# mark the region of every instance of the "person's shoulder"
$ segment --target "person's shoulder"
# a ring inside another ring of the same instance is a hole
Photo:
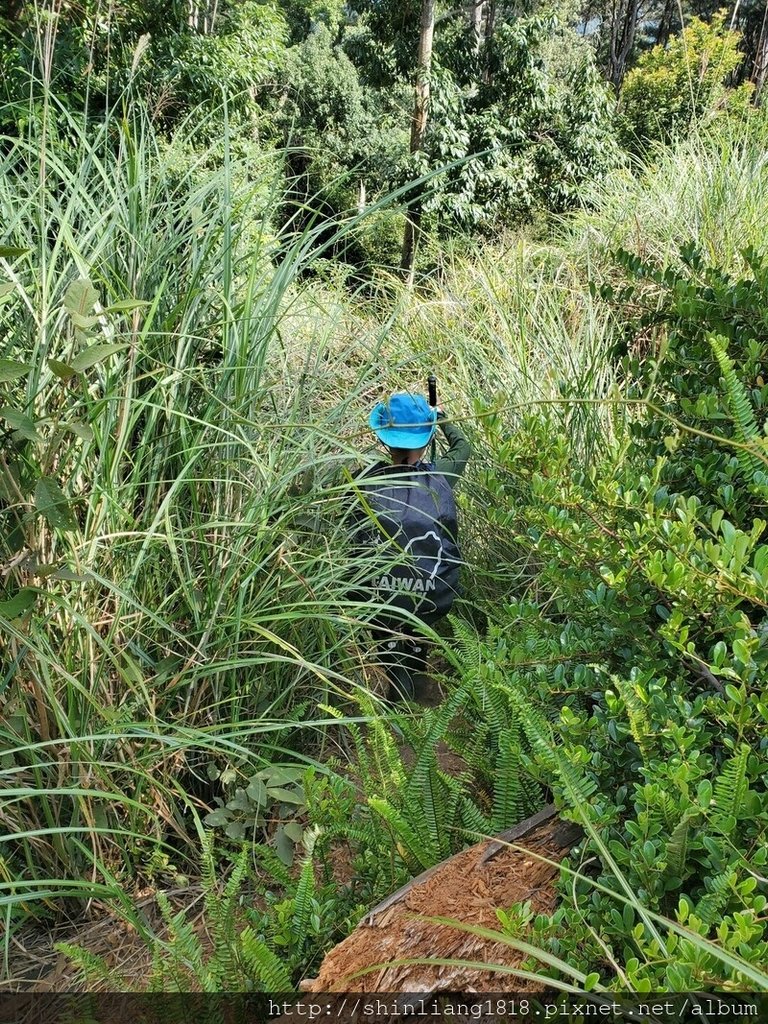
[[[382,461],[377,461],[365,464],[361,466],[352,474],[352,478],[356,481],[361,481],[368,478],[382,475],[389,467],[389,463]]]
[[[448,477],[451,475],[450,469],[440,464],[442,460],[438,459],[434,462],[424,462],[417,464],[417,468],[422,472],[429,475],[431,479],[439,480],[441,484],[444,483],[450,488],[451,482]]]

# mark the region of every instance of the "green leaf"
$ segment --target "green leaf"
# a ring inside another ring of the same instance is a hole
[[[182,659],[176,655],[169,655],[159,660],[155,665],[155,672],[158,679],[165,678],[177,672],[182,664]]]
[[[52,574],[52,578],[62,580],[73,582],[89,582],[92,577],[90,576],[76,573],[67,566],[59,568]]]
[[[305,799],[303,792],[291,791],[278,787],[276,788],[268,787],[268,793],[271,798],[285,803],[289,803],[299,805],[303,804]]]
[[[267,803],[267,790],[265,785],[259,778],[255,777],[250,780],[246,790],[247,795],[251,801],[260,807],[265,807]]]
[[[26,375],[34,368],[29,364],[19,362],[14,360],[6,359],[0,359],[0,382],[6,382],[14,380]]]
[[[129,312],[134,310],[134,309],[150,305],[150,302],[133,298],[128,298],[109,305],[104,311],[110,313]]]
[[[82,331],[87,331],[99,322],[99,315],[94,315],[84,316],[74,311],[70,311],[70,314],[73,324]]]
[[[699,782],[697,789],[697,799],[700,806],[705,809],[709,808],[712,801],[713,793],[713,786],[709,779],[704,779]]]
[[[256,777],[266,780],[268,786],[281,786],[296,782],[304,774],[304,769],[300,768],[276,767],[272,767],[257,773]]]
[[[19,493],[24,493],[25,489],[22,483],[22,477],[19,464],[15,460],[9,462],[5,468],[0,473],[0,499],[11,504],[15,503],[18,499]]]
[[[727,695],[731,700],[740,705],[744,703],[741,692],[736,687],[728,683],[725,686],[725,691]]]
[[[98,293],[89,279],[85,278],[79,278],[71,283],[65,294],[63,304],[69,313],[82,317],[89,316],[98,300]]]
[[[129,683],[140,687],[143,685],[144,675],[140,666],[135,659],[124,650],[122,656],[121,675],[124,680]]]
[[[0,419],[6,420],[19,436],[28,440],[39,441],[40,437],[35,428],[35,423],[31,418],[17,410],[8,407],[0,408]]]
[[[299,843],[303,836],[304,830],[301,824],[295,821],[285,824],[284,829],[285,833],[293,843]]]
[[[76,529],[77,523],[71,510],[68,500],[55,480],[49,477],[43,477],[38,480],[35,489],[35,506],[53,529],[70,530]]]
[[[13,620],[31,609],[37,600],[37,593],[28,589],[22,589],[12,598],[6,601],[0,601],[0,617],[5,618],[7,620]]]
[[[127,347],[126,343],[120,344],[97,344],[89,347],[78,354],[72,361],[71,365],[73,370],[78,373],[81,373],[115,353]]]
[[[91,441],[94,437],[94,433],[91,427],[87,424],[77,421],[71,421],[61,424],[62,428],[74,434],[85,441]]]
[[[749,664],[751,660],[751,656],[749,644],[744,639],[735,639],[732,644],[734,656],[738,659],[745,665]]]
[[[56,376],[65,381],[69,379],[75,375],[76,371],[69,365],[54,359],[50,358],[48,360],[48,366]]]
[[[28,248],[24,248],[12,246],[0,246],[0,259],[13,259],[21,256],[30,251]]]
[[[43,563],[34,566],[33,571],[34,575],[41,579],[45,579],[53,575],[57,571],[59,567],[57,563]]]
[[[249,811],[251,807],[250,803],[245,791],[240,787],[238,787],[233,797],[228,800],[226,806],[229,811]]]
[[[275,831],[275,847],[278,858],[287,866],[291,866],[294,858],[294,845],[286,834],[284,827],[280,824]]]
[[[207,814],[204,819],[204,823],[211,827],[223,826],[228,824],[230,822],[231,816],[224,808],[213,811]]]

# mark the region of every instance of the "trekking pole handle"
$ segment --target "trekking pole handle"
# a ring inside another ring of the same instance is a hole
[[[430,374],[428,378],[428,399],[429,405],[433,408],[437,408],[437,382],[435,374]],[[434,435],[431,444],[430,461],[434,464],[436,455],[436,441]]]

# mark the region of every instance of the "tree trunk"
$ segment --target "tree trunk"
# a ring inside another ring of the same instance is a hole
[[[475,53],[479,52],[481,44],[481,32],[485,2],[485,0],[469,0],[468,9],[468,18],[470,30],[473,38],[473,48]]]
[[[488,85],[492,84],[493,75],[490,64],[492,53],[490,45],[494,33],[496,13],[496,0],[488,0],[486,10],[483,45],[484,53],[483,57],[482,82]]]
[[[485,42],[486,44],[490,42],[493,36],[495,26],[496,8],[496,0],[488,0],[488,5],[485,29]]]
[[[215,26],[218,14],[218,0],[213,0],[209,11],[208,18],[207,30],[209,34],[213,34],[215,30]]]
[[[761,105],[763,92],[768,76],[768,0],[766,0],[766,6],[763,19],[753,67],[752,80],[755,85],[755,105]]]
[[[671,32],[673,12],[676,6],[675,0],[666,0],[658,26],[655,38],[655,45],[659,45],[666,46]]]
[[[422,149],[427,126],[430,89],[430,78],[435,16],[436,0],[422,0],[421,24],[414,99],[414,106],[411,127],[410,150],[412,154]],[[412,281],[415,254],[419,231],[421,215],[421,201],[418,195],[406,221],[403,242],[401,264],[402,270],[407,273],[408,278]]]
[[[634,44],[639,10],[640,0],[616,0],[613,5],[613,17],[611,29],[609,78],[618,94]]]

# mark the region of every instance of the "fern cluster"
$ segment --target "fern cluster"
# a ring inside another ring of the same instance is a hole
[[[762,443],[764,439],[758,426],[746,387],[737,374],[735,366],[726,349],[728,339],[713,334],[708,337],[721,372],[727,406],[731,416],[736,437],[740,444],[736,451],[736,456],[747,481],[756,494],[763,499],[768,498],[768,461],[766,457],[766,448]]]
[[[294,990],[297,967],[301,973],[314,935],[321,929],[317,916],[315,871],[312,857],[319,830],[308,829],[304,841],[304,860],[297,881],[271,849],[242,847],[223,883],[219,877],[219,856],[213,833],[204,833],[201,838],[201,883],[203,894],[203,912],[199,921],[185,907],[175,910],[164,891],[155,893],[162,924],[153,942],[151,966],[139,982],[110,966],[106,959],[76,945],[60,943],[57,947],[79,970],[84,980],[116,991],[171,992],[199,991],[204,993],[266,991],[288,992]],[[274,879],[289,895],[263,913],[249,909],[255,881],[251,867],[255,851]],[[216,1003],[207,1007],[215,1017]],[[211,1016],[205,1024],[218,1024]]]

